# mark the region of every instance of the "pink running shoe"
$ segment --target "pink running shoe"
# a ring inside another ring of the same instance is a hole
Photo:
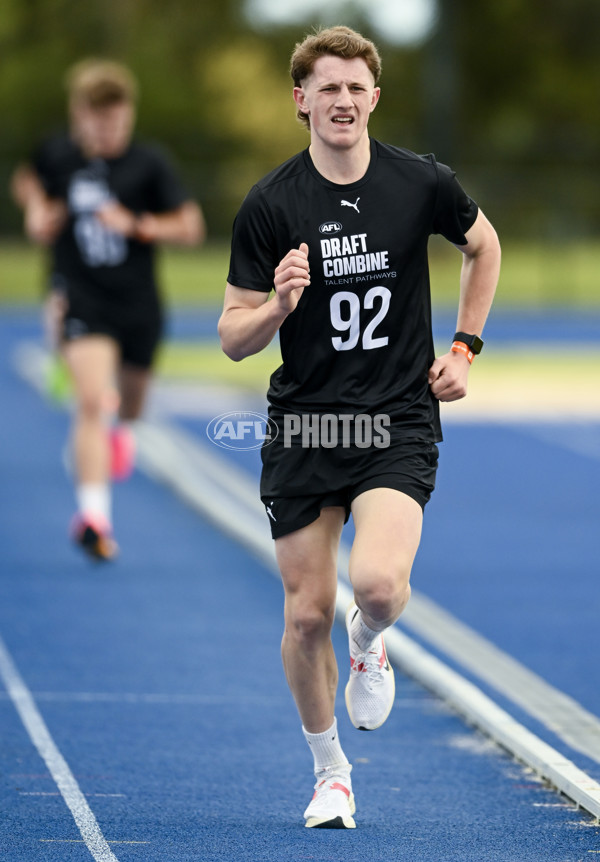
[[[123,481],[129,478],[133,471],[135,459],[135,439],[131,430],[128,426],[120,424],[114,427],[110,430],[111,478],[114,481]]]

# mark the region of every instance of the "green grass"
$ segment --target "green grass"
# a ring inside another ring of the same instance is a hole
[[[0,247],[0,304],[30,304],[38,301],[42,295],[45,269],[45,256],[42,250],[34,246],[16,242],[4,242]]]
[[[598,287],[598,275],[600,264],[600,245],[590,242],[552,243],[520,242],[511,241],[503,244],[501,276],[494,302],[495,306],[536,308],[565,306],[569,307],[600,309],[600,291]],[[460,256],[448,243],[435,236],[430,245],[430,262],[433,302],[442,305],[454,305],[457,299]]]
[[[546,345],[534,351],[514,348],[489,350],[476,364],[469,375],[469,396],[465,407],[481,418],[487,415],[505,418],[511,415],[545,416],[596,417],[599,405],[597,390],[598,352],[585,346],[575,349]],[[225,356],[216,342],[167,343],[162,346],[157,370],[158,375],[166,384],[182,382],[248,391],[261,396],[266,394],[270,375],[281,361],[277,347],[269,347],[257,355],[235,364]],[[55,362],[49,364],[47,372],[47,392],[52,400],[63,404],[70,398],[71,390],[64,364]]]
[[[250,389],[263,393],[267,391],[270,374],[282,363],[278,346],[272,345],[254,356],[250,356],[238,363],[234,362],[225,355],[216,341],[211,343],[191,343],[178,341],[165,343],[160,352],[157,371],[164,378],[174,380],[186,380],[196,382],[214,382],[243,389]]]
[[[159,255],[159,277],[168,303],[182,305],[213,305],[222,301],[227,274],[229,250],[227,244],[210,244],[201,250],[191,249],[164,249]],[[47,263],[47,250],[19,241],[0,243],[0,304],[29,304],[38,302],[43,293]]]
[[[503,247],[503,262],[501,278],[496,299],[496,306],[526,307],[565,306],[580,308],[600,309],[600,291],[597,286],[600,269],[600,244],[579,242],[549,244],[506,242]],[[181,306],[221,305],[228,267],[228,243],[210,243],[202,250],[164,249],[160,257],[160,274],[167,302]],[[45,265],[45,251],[22,242],[13,241],[0,244],[0,304],[26,304],[38,302],[43,288]],[[431,245],[431,273],[433,302],[438,305],[456,305],[461,255],[444,241],[434,236]]]
[[[229,247],[226,243],[218,244],[212,243],[199,250],[181,249],[172,248],[163,250],[160,256],[160,266],[159,273],[167,303],[175,305],[222,305],[224,291],[228,272],[229,256]]]
[[[575,389],[592,393],[596,391],[598,371],[598,352],[585,345],[579,350],[562,346],[546,345],[534,350],[497,348],[486,352],[473,368],[473,375],[484,385],[494,390],[501,381],[510,381],[513,386],[527,385],[534,388],[544,381],[560,390]],[[167,342],[161,350],[157,369],[160,376],[168,380],[186,380],[194,382],[209,382],[253,390],[263,393],[267,391],[270,375],[281,362],[278,346],[272,345],[258,354],[235,363],[223,354],[217,342],[178,342]]]

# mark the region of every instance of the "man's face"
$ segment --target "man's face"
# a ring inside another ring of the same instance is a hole
[[[125,151],[130,141],[134,126],[135,112],[132,104],[125,102],[120,102],[101,107],[94,107],[81,103],[73,105],[71,109],[72,130],[78,142],[88,157],[111,158],[117,157]]]
[[[302,82],[302,86],[294,88],[294,98],[299,108],[310,116],[311,140],[313,144],[319,142],[333,148],[350,149],[360,141],[366,133],[369,116],[377,104],[380,92],[366,63],[362,58],[346,59],[326,54],[315,62],[312,73]]]

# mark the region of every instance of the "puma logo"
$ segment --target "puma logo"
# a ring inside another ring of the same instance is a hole
[[[273,512],[271,507],[273,506],[274,502],[275,501],[271,501],[270,505],[265,505],[266,511],[269,517],[275,522],[277,521],[277,520]]]
[[[356,210],[357,213],[360,213],[360,210],[358,208],[358,201],[361,199],[358,196],[354,204],[348,201],[344,200],[341,201],[341,205],[350,207]]]

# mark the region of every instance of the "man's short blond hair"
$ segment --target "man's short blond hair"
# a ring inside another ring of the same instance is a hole
[[[135,103],[138,95],[138,85],[134,76],[128,68],[122,64],[111,60],[88,58],[77,63],[69,69],[65,77],[65,81],[70,100],[75,103],[83,104],[93,108],[99,108],[120,103]]]
[[[290,72],[295,87],[301,87],[303,81],[312,73],[315,63],[321,56],[330,55],[346,59],[363,58],[373,76],[376,85],[379,80],[382,67],[381,57],[374,43],[349,27],[340,25],[320,30],[307,36],[301,43],[297,43],[291,57]],[[297,117],[305,126],[310,127],[310,121],[309,116],[298,109]]]

